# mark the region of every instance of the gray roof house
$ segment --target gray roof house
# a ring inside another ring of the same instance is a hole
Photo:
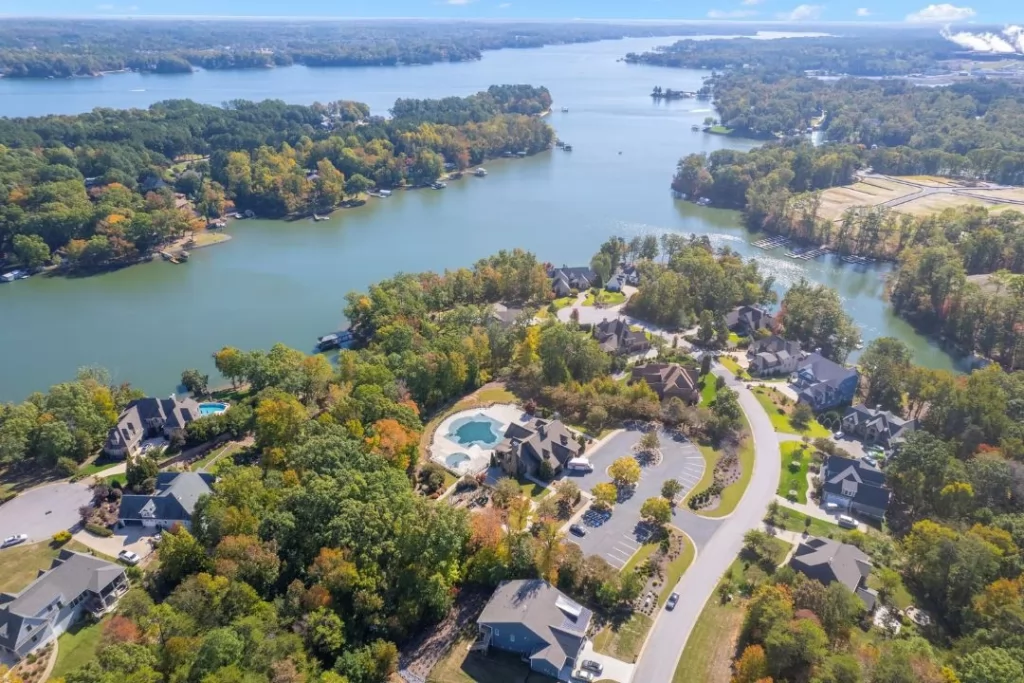
[[[877,443],[889,446],[902,441],[917,428],[917,421],[913,419],[904,419],[889,411],[883,411],[878,408],[871,408],[862,403],[851,407],[847,410],[842,419],[843,430],[860,438],[867,443]]]
[[[585,449],[559,420],[546,421],[538,418],[525,425],[511,423],[505,432],[504,439],[494,450],[494,458],[505,473],[511,476],[527,475],[537,477],[542,462],[546,462],[554,474],[559,473],[568,460],[580,456]]]
[[[48,570],[41,570],[37,578],[19,593],[0,593],[0,653],[20,659],[60,636],[70,626],[88,614],[98,617],[111,610],[128,588],[128,580],[123,567],[91,556],[63,549]]]
[[[787,375],[794,372],[801,357],[801,346],[799,342],[786,340],[776,335],[753,341],[747,349],[747,354],[750,361],[749,370],[752,374],[762,376]]]
[[[832,454],[826,460],[821,474],[823,503],[834,503],[842,509],[853,511],[874,519],[881,520],[885,515],[890,499],[890,492],[886,485],[886,476],[880,469],[868,460],[854,459]]]
[[[564,266],[560,268],[554,268],[549,271],[549,275],[552,279],[552,289],[558,297],[570,296],[572,288],[581,291],[594,287],[599,280],[599,276],[589,267],[568,267]]]
[[[768,313],[759,307],[744,305],[735,308],[724,316],[728,329],[742,336],[747,336],[758,330],[771,328],[774,324],[774,318]]]
[[[511,307],[501,303],[497,303],[492,306],[491,318],[503,327],[509,327],[513,325],[524,312],[524,309],[516,307]]]
[[[546,581],[532,579],[507,581],[498,586],[477,621],[482,640],[486,646],[519,654],[529,662],[532,670],[562,681],[568,681],[578,662],[592,614],[590,610],[576,603]]]
[[[168,528],[178,523],[189,528],[195,506],[200,497],[212,493],[211,486],[215,480],[214,474],[191,472],[162,472],[157,474],[155,492],[151,495],[140,495],[126,494],[122,496],[118,517],[119,526],[138,526]]]
[[[109,455],[115,457],[123,457],[136,454],[143,440],[161,436],[168,437],[175,431],[183,428],[190,422],[199,418],[201,414],[198,403],[190,398],[178,399],[171,397],[166,399],[145,398],[132,401],[120,415],[116,426],[109,431],[103,450]]]
[[[621,319],[605,320],[595,325],[593,329],[593,335],[603,350],[609,353],[618,354],[627,354],[644,353],[651,348],[651,344],[643,330],[632,330],[627,322]]]
[[[853,402],[859,383],[859,374],[856,369],[843,366],[815,352],[808,355],[797,363],[797,369],[791,381],[800,388],[799,400],[808,403],[816,413]]]
[[[865,553],[855,546],[828,539],[816,537],[807,537],[797,548],[789,563],[790,567],[808,577],[819,581],[826,586],[837,580],[862,599],[869,612],[874,609],[878,594],[866,584],[872,568],[871,560]]]

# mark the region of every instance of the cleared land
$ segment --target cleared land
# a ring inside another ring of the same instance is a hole
[[[1003,204],[996,201],[991,202],[965,195],[941,193],[925,196],[894,207],[896,211],[918,217],[924,217],[940,213],[945,210],[951,208],[974,206],[984,207],[993,212],[999,212],[1015,208],[1019,210],[1024,207],[1010,204]]]
[[[915,187],[895,182],[872,178],[854,183],[853,185],[831,188],[822,192],[819,213],[820,217],[831,220],[839,220],[846,210],[855,207],[873,207],[887,202],[905,197],[918,191]]]

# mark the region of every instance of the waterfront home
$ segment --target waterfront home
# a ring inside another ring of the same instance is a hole
[[[161,472],[157,474],[154,494],[148,495],[126,494],[122,496],[118,516],[118,527],[139,526],[153,528],[169,528],[176,523],[191,528],[191,521],[195,506],[200,497],[212,493],[211,486],[216,479],[213,474],[194,472]]]
[[[535,478],[541,475],[542,463],[553,477],[560,473],[568,461],[583,454],[584,446],[578,442],[574,434],[559,420],[545,420],[536,418],[524,425],[512,422],[506,430],[503,441],[494,449],[494,460],[506,474],[513,477],[530,476]]]
[[[621,292],[626,282],[626,276],[621,271],[612,275],[605,284],[604,289],[610,292]]]
[[[725,315],[725,323],[729,330],[741,336],[751,336],[754,332],[764,329],[771,330],[774,326],[774,318],[768,313],[759,307],[744,305],[735,308]]]
[[[869,612],[873,610],[877,601],[877,592],[867,587],[867,581],[872,569],[870,558],[862,551],[855,546],[830,539],[815,537],[808,537],[800,543],[790,561],[789,566],[809,578],[814,579],[827,586],[834,582],[839,582],[860,598]]]
[[[824,357],[816,351],[797,362],[797,370],[791,377],[791,382],[799,388],[799,400],[808,404],[816,412],[832,409],[852,402],[856,394],[859,383],[859,374],[854,368],[847,368]]]
[[[832,454],[826,459],[821,473],[822,487],[822,503],[833,504],[842,510],[855,512],[877,520],[883,519],[890,500],[890,492],[886,484],[886,475],[872,462],[865,459],[854,459]]]
[[[644,353],[651,349],[651,343],[643,330],[633,330],[625,320],[620,318],[610,321],[606,319],[594,326],[593,334],[603,351],[618,355]]]
[[[169,438],[174,432],[184,429],[188,423],[199,418],[201,414],[198,403],[189,397],[179,400],[173,396],[167,399],[149,398],[138,399],[131,402],[119,417],[117,425],[109,430],[103,451],[112,457],[124,458],[137,453],[144,439],[162,437]]]
[[[563,297],[570,296],[572,290],[582,291],[590,288],[599,282],[599,276],[589,267],[564,267],[551,269],[548,274],[552,281],[552,289],[557,297]]]
[[[527,661],[533,671],[563,681],[569,681],[579,661],[592,615],[590,610],[578,604],[547,582],[539,579],[504,581],[494,592],[477,621],[479,638],[472,649],[485,650],[492,648],[517,654]]]
[[[92,556],[62,549],[47,570],[41,571],[37,578],[19,593],[0,593],[0,660],[7,659],[20,660],[63,634],[69,627],[88,615],[98,619],[113,609],[120,597],[127,592],[129,583],[123,567]]]
[[[750,374],[757,376],[768,376],[789,375],[796,371],[798,362],[801,358],[801,346],[799,342],[786,340],[776,335],[753,341],[747,349]]]
[[[902,441],[917,428],[917,421],[912,419],[905,419],[889,411],[882,411],[879,407],[871,408],[862,403],[848,408],[842,419],[842,427],[844,432],[857,437],[866,443],[889,446]]]
[[[631,384],[642,381],[648,384],[655,392],[661,401],[675,397],[680,399],[687,403],[694,404],[700,400],[699,372],[695,369],[681,366],[674,363],[649,363],[645,365],[633,366],[629,383]]]

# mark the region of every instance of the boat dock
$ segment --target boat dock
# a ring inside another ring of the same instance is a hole
[[[867,264],[874,263],[875,259],[868,257],[861,256],[855,255],[847,255],[840,257],[843,262],[854,264]]]
[[[337,332],[319,337],[317,341],[317,351],[325,351],[335,349],[340,349],[350,347],[354,340],[354,337],[350,329],[344,329]]]
[[[179,264],[183,262],[175,255],[167,251],[160,251],[159,253],[163,259],[170,262],[174,264]]]
[[[771,249],[788,246],[792,242],[788,237],[776,235],[753,242],[752,246],[762,249]]]
[[[804,260],[810,260],[819,256],[829,253],[830,250],[828,246],[824,245],[820,247],[815,248],[795,249],[786,253],[785,256],[792,258]]]

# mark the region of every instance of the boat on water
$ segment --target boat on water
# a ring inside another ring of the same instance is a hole
[[[392,191],[390,190],[382,189],[378,191],[377,196],[381,197],[382,198],[390,197],[392,195]]]
[[[0,281],[5,282],[12,282],[16,280],[27,279],[30,275],[26,270],[16,269],[0,276]]]
[[[563,113],[567,113],[569,112],[569,108],[567,107],[562,107],[561,110]]]
[[[431,184],[431,188],[435,190],[441,190],[447,187],[447,184],[443,182],[439,181],[438,181]]]
[[[320,216],[315,213],[314,212],[313,217],[314,222],[317,222],[329,220],[329,216]]]
[[[237,212],[232,215],[233,219],[240,220],[245,218],[245,216],[241,213]]]
[[[563,145],[562,149],[567,152],[569,152],[573,151],[573,149],[572,145],[566,143],[566,144]]]
[[[318,351],[325,351],[350,346],[355,339],[350,329],[340,330],[340,331],[319,337],[316,344]]]
[[[700,206],[707,206],[711,204],[711,200],[706,197],[699,197],[695,202]]]
[[[699,132],[701,129],[701,127],[699,125],[695,124],[691,126],[691,130],[695,132]]]
[[[474,171],[474,175],[478,177],[483,177],[487,176],[487,170],[481,167],[479,168],[478,168]]]
[[[561,139],[556,139],[555,144],[556,147],[560,148],[564,148],[565,144],[564,141],[560,140]]]

